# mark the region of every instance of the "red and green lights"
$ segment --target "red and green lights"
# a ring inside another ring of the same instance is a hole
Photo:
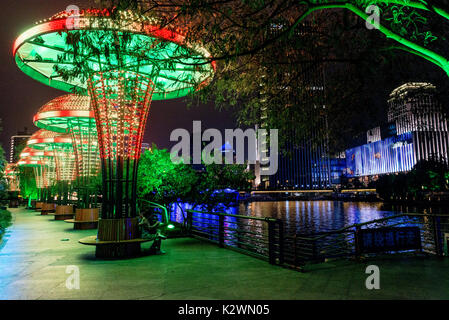
[[[140,157],[142,139],[152,100],[161,100],[182,97],[208,84],[215,72],[215,63],[210,61],[210,54],[201,46],[188,43],[180,30],[161,28],[157,22],[148,18],[136,15],[129,11],[120,12],[120,19],[112,19],[107,10],[81,10],[78,15],[72,12],[62,12],[38,24],[21,35],[14,44],[13,53],[18,67],[31,77],[47,85],[69,92],[75,91],[83,95],[89,94],[91,101],[91,109],[96,121],[103,180],[103,201],[102,218],[128,218],[137,216],[136,199],[136,188],[138,161]],[[74,125],[78,119],[86,120],[84,110],[66,108],[67,101],[61,98],[62,107],[43,110],[34,118],[38,127],[61,132],[71,131],[79,172],[85,171],[80,163],[82,150],[79,145],[84,145],[85,137],[74,137],[93,125],[93,120],[85,125]],[[68,24],[76,18],[77,24]],[[89,139],[95,136],[88,134]]]

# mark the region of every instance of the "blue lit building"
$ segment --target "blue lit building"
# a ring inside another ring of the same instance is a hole
[[[447,126],[447,117],[440,104],[435,97],[435,87],[428,83],[407,83],[393,90],[390,95],[388,117],[388,124],[367,131],[367,144],[345,150],[346,164],[345,172],[348,177],[364,177],[392,173],[410,171],[418,161],[433,158],[437,158],[448,162],[449,136]]]
[[[286,142],[278,157],[278,170],[275,175],[269,176],[269,186],[278,189],[286,188],[303,189],[324,189],[331,188],[331,174],[330,170],[331,166],[329,157],[327,137],[322,135],[320,130],[312,130],[307,136],[299,140],[292,139]],[[322,118],[324,127],[326,119]],[[317,141],[315,146],[312,141]]]
[[[413,136],[411,132],[388,138],[346,150],[346,172],[349,177],[354,177],[367,176],[407,171],[412,169],[415,163],[415,158],[413,146]]]
[[[341,178],[346,167],[346,161],[345,157],[337,157],[333,158],[330,158],[329,163],[330,161],[330,183],[332,186],[339,185],[341,182]]]

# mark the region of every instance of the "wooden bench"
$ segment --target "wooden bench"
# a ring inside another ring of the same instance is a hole
[[[101,258],[116,259],[133,257],[141,255],[140,244],[146,242],[152,241],[155,239],[146,239],[138,238],[129,240],[111,241],[101,241],[97,239],[97,236],[89,236],[79,240],[79,243],[85,245],[96,246],[96,252],[95,254],[97,258]]]
[[[64,221],[68,219],[73,217],[74,215],[74,213],[70,214],[71,213],[54,213],[55,220]]]
[[[92,245],[96,246],[113,244],[126,243],[142,243],[152,241],[155,239],[145,239],[141,238],[128,240],[112,241],[101,241],[97,239],[97,236],[93,235],[95,236],[90,236],[83,238],[79,240],[79,243],[86,245]]]
[[[81,209],[83,208],[78,208],[76,209],[75,218],[73,219],[69,219],[73,217],[73,216],[66,219],[64,221],[68,223],[74,223],[74,229],[77,230],[82,230],[95,229],[98,227],[99,209],[97,208],[89,208]]]
[[[84,221],[84,220],[67,219],[63,221],[67,223],[73,223],[74,225],[74,229],[77,230],[85,230],[96,229],[98,226],[98,220],[93,220],[89,221],[89,220]]]
[[[54,203],[43,203],[42,206],[41,211],[41,215],[48,215],[50,213],[54,213],[56,210],[56,204]]]
[[[53,214],[55,218],[55,220],[66,220],[71,218],[75,215],[74,211],[74,207],[71,205],[58,205],[56,208],[56,212]]]
[[[34,209],[36,211],[40,212],[42,208],[43,202],[36,202]]]

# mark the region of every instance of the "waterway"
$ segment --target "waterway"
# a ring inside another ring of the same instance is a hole
[[[272,201],[241,203],[240,206],[227,208],[226,213],[252,216],[257,217],[266,217],[277,218],[283,220],[285,232],[289,234],[311,234],[341,229],[347,226],[370,221],[401,213],[449,213],[449,209],[445,212],[444,208],[436,209],[429,208],[390,206],[380,202],[353,202],[341,201],[322,200],[318,201]],[[172,217],[176,221],[181,221],[182,217],[179,209],[176,214],[172,213]]]

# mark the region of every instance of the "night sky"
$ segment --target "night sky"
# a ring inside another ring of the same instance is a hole
[[[51,88],[32,79],[19,70],[15,63],[12,54],[13,43],[20,34],[33,26],[35,22],[49,17],[58,12],[63,10],[69,5],[76,5],[81,8],[86,6],[87,1],[63,0],[2,0],[2,27],[0,33],[1,49],[0,112],[3,130],[0,134],[0,141],[9,159],[10,137],[26,127],[33,132],[38,130],[31,121],[33,116],[41,106],[56,97],[65,94],[65,92]],[[178,128],[184,128],[192,132],[192,120],[202,120],[202,128],[216,128],[221,130],[235,127],[235,122],[231,114],[214,110],[213,104],[195,107],[188,110],[186,102],[182,99],[175,99],[166,101],[156,101],[152,103],[150,114],[147,125],[144,142],[156,143],[158,147],[168,147],[172,145],[169,138],[172,130]]]

